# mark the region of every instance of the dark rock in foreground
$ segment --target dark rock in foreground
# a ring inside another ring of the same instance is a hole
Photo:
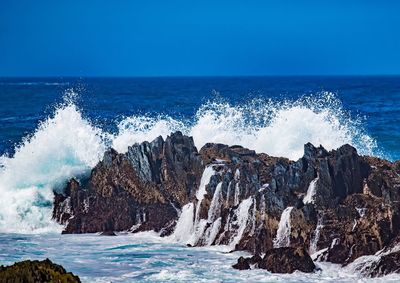
[[[310,256],[304,248],[299,248],[283,247],[269,250],[266,254],[263,259],[259,264],[259,268],[266,269],[273,273],[292,273],[297,270],[302,271],[300,272],[310,273],[314,271],[316,267]]]
[[[250,269],[250,265],[249,262],[250,262],[248,258],[240,257],[238,260],[238,262],[232,266],[234,268],[240,270],[246,270]]]
[[[53,263],[48,259],[41,261],[36,260],[32,261],[29,260],[18,262],[10,266],[0,266],[0,283],[23,283],[35,283],[39,282],[44,283],[49,282],[72,283],[76,283],[81,282],[79,277],[70,272],[66,272],[66,270],[61,266]]]
[[[299,248],[284,247],[282,248],[278,248],[272,249],[267,252],[263,258],[257,255],[249,258],[240,257],[235,265],[233,265],[233,268],[241,270],[250,269],[251,265],[257,268],[265,269],[273,273],[292,273],[297,270],[302,272],[309,273],[313,272],[317,268],[309,255],[305,249]]]

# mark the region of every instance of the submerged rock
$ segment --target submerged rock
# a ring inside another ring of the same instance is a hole
[[[48,259],[41,261],[34,260],[34,261],[29,260],[18,262],[10,266],[0,266],[0,282],[8,283],[19,282],[29,283],[44,282],[42,283],[51,282],[80,283],[79,277],[70,272],[66,272],[66,270],[61,266],[53,263]]]

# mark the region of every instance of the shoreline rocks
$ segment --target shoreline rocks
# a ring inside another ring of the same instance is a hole
[[[297,270],[306,273],[310,273],[315,271],[316,266],[307,252],[304,248],[298,248],[285,247],[281,248],[275,248],[270,250],[265,254],[263,258],[257,255],[248,258],[240,257],[235,265],[232,266],[233,268],[241,270],[250,269],[252,265],[255,268],[265,269],[272,273],[292,273]]]
[[[322,146],[316,147],[309,143],[305,145],[303,157],[296,161],[271,156],[238,146],[229,146],[221,144],[207,144],[197,151],[192,138],[177,132],[164,139],[159,137],[153,141],[132,145],[124,155],[111,149],[106,152],[103,159],[86,179],[69,181],[63,193],[55,193],[53,218],[65,226],[64,233],[80,233],[114,231],[137,231],[155,230],[162,236],[171,235],[184,244],[191,246],[214,245],[226,245],[233,250],[246,250],[258,256],[279,248],[301,249],[310,253],[325,249],[318,259],[347,266],[360,257],[374,254],[388,246],[400,234],[400,161],[394,163],[378,158],[358,155],[355,148],[345,145],[335,150],[327,151]]]
[[[105,152],[103,160],[92,170],[91,174],[87,179],[79,181],[72,179],[67,185],[63,193],[55,193],[55,200],[53,214],[53,219],[65,226],[64,233],[88,233],[108,231],[137,231],[152,230],[159,231],[163,230],[166,235],[173,231],[167,227],[174,225],[178,216],[179,208],[184,204],[188,202],[190,197],[195,193],[203,168],[192,138],[187,137],[178,132],[168,137],[165,141],[160,137],[150,143],[146,142],[131,146],[126,154],[120,154],[112,149]]]
[[[10,266],[0,266],[0,283],[5,282],[3,283],[24,282],[28,283],[43,282],[54,282],[77,283],[81,283],[79,277],[70,272],[66,272],[66,271],[63,267],[52,262],[48,259],[42,261],[34,260],[27,260],[15,263]]]

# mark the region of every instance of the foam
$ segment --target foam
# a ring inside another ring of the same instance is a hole
[[[157,117],[143,116],[126,117],[117,123],[118,129],[117,133],[105,132],[83,117],[79,109],[73,102],[78,94],[67,90],[65,102],[57,106],[53,114],[40,124],[34,133],[26,138],[16,147],[14,157],[0,156],[0,232],[20,232],[59,231],[60,227],[51,221],[51,210],[53,199],[53,190],[62,188],[68,179],[86,174],[101,158],[107,146],[110,145],[122,153],[127,151],[129,145],[146,141],[150,141],[159,136],[166,138],[171,132],[179,130],[185,134],[193,136],[195,143],[199,150],[207,142],[225,143],[229,145],[238,144],[260,152],[296,159],[302,156],[304,143],[311,142],[316,145],[321,144],[329,150],[348,143],[356,147],[360,154],[374,155],[379,154],[375,141],[364,132],[360,119],[354,119],[344,111],[340,102],[332,93],[324,93],[295,100],[274,101],[270,100],[256,99],[241,105],[234,105],[224,101],[209,101],[201,106],[192,119],[180,120],[161,114]]]
[[[53,189],[60,189],[69,178],[84,174],[93,167],[100,160],[105,149],[101,136],[101,131],[90,124],[87,120],[83,119],[81,114],[74,104],[66,103],[58,107],[53,115],[41,123],[33,135],[24,139],[17,147],[13,157],[1,156],[2,169],[0,173],[0,232],[32,232],[57,231],[61,228],[51,221],[51,211],[53,200]]]
[[[242,105],[233,105],[224,101],[210,101],[202,105],[198,110],[192,120],[178,120],[168,116],[161,116],[154,118],[146,116],[134,116],[123,119],[119,124],[119,132],[113,140],[113,147],[121,152],[125,152],[129,146],[136,142],[150,141],[160,135],[165,138],[169,133],[178,130],[193,137],[198,150],[208,142],[221,143],[232,145],[239,145],[275,156],[282,156],[295,160],[303,156],[303,145],[310,142],[317,146],[322,145],[329,150],[335,149],[344,144],[351,144],[362,154],[370,155],[379,154],[375,140],[366,134],[362,126],[362,122],[359,117],[353,118],[344,110],[340,101],[331,93],[321,93],[316,95],[304,97],[297,100],[289,100],[277,101],[257,99],[252,100]]]

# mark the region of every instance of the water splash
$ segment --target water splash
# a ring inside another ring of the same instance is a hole
[[[237,244],[239,244],[239,243],[243,236],[245,231],[248,226],[248,222],[250,217],[250,213],[249,211],[252,205],[254,206],[253,198],[249,196],[249,198],[242,201],[239,205],[239,206],[235,212],[236,216],[236,221],[233,221],[232,225],[237,225],[237,229],[235,234],[231,240],[229,244],[230,250],[234,250]]]
[[[345,111],[340,101],[334,94],[326,92],[311,96],[306,96],[296,100],[275,101],[268,99],[254,99],[243,105],[233,105],[224,101],[209,101],[200,107],[192,120],[178,120],[168,116],[161,116],[154,118],[146,116],[134,116],[126,118],[119,123],[119,133],[114,137],[113,145],[118,151],[123,152],[134,142],[149,141],[160,135],[165,137],[172,131],[180,130],[185,134],[193,136],[196,145],[199,149],[208,142],[222,143],[230,145],[236,144],[275,156],[282,156],[295,160],[303,156],[303,145],[310,142],[317,146],[322,144],[327,150],[335,149],[347,143],[356,147],[360,154],[371,155],[379,154],[375,140],[366,134],[362,126],[362,119],[358,117],[353,118],[349,113]]]
[[[314,202],[314,198],[316,193],[316,186],[319,179],[318,175],[315,179],[310,182],[307,192],[304,198],[303,199],[303,203],[305,204],[312,203]]]
[[[293,207],[287,207],[282,213],[278,227],[276,238],[274,240],[274,246],[275,248],[284,247],[288,247],[290,244],[291,223],[290,219],[292,210],[293,210]]]
[[[54,189],[60,189],[68,179],[86,174],[101,158],[107,146],[111,145],[120,152],[125,152],[129,146],[135,143],[152,140],[160,135],[165,138],[171,132],[179,130],[185,134],[193,136],[196,145],[199,149],[207,142],[218,142],[232,145],[237,144],[276,156],[283,156],[293,159],[301,157],[303,153],[303,145],[309,141],[316,145],[321,144],[329,150],[348,143],[356,147],[361,154],[373,155],[378,153],[375,141],[365,133],[358,118],[354,119],[344,111],[340,102],[333,94],[324,93],[295,100],[276,101],[259,99],[252,100],[243,105],[233,105],[224,101],[210,101],[201,106],[193,118],[188,120],[179,120],[165,115],[156,117],[144,116],[134,116],[125,118],[119,122],[117,133],[105,132],[83,117],[79,109],[74,103],[78,94],[72,90],[67,90],[64,103],[57,106],[53,114],[40,123],[36,131],[27,137],[16,147],[14,157],[0,156],[0,232],[27,232],[49,230],[60,230],[59,226],[51,221],[51,210]],[[231,187],[235,203],[239,203],[238,188]],[[204,220],[200,228],[208,223]]]
[[[41,123],[33,135],[24,139],[22,143],[17,146],[13,157],[2,156],[0,162],[2,166],[0,173],[0,232],[28,232],[57,231],[61,228],[51,221],[51,212],[53,200],[53,189],[60,189],[70,177],[83,175],[93,167],[101,158],[105,148],[102,139],[102,132],[84,119],[75,105],[67,102],[58,107],[52,116]]]

